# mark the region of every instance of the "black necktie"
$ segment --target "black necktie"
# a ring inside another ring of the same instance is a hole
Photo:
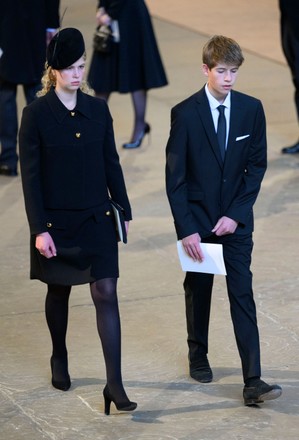
[[[224,160],[226,148],[226,121],[224,112],[225,108],[225,106],[221,105],[217,107],[217,108],[219,112],[218,124],[217,129],[217,136],[220,149],[221,156],[223,160]]]

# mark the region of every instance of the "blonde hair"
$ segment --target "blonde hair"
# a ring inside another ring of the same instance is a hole
[[[56,86],[56,77],[53,72],[52,66],[48,66],[47,62],[46,61],[45,68],[41,81],[42,86],[41,90],[37,92],[36,96],[39,97],[46,95],[50,90],[51,88]],[[95,94],[86,81],[82,81],[82,83],[80,87],[81,91],[88,94],[93,96]],[[86,59],[86,55],[84,53],[84,59]]]

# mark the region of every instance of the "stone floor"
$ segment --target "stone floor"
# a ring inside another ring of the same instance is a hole
[[[188,0],[181,2],[149,0],[149,4],[169,80],[169,86],[149,93],[147,118],[152,127],[152,134],[138,151],[119,150],[134,214],[128,245],[120,247],[121,273],[119,292],[123,337],[123,378],[129,397],[138,402],[138,409],[131,414],[113,412],[109,418],[103,414],[102,390],[105,383],[105,372],[101,349],[96,332],[94,309],[86,286],[75,287],[71,298],[68,340],[72,388],[67,394],[53,389],[50,384],[49,358],[51,346],[44,316],[44,285],[28,280],[28,229],[23,206],[20,178],[0,177],[0,241],[1,245],[0,262],[1,289],[0,294],[0,440],[7,440],[245,440],[297,440],[299,436],[299,384],[298,219],[299,157],[285,157],[280,154],[280,148],[296,140],[298,133],[290,75],[280,51],[277,3],[272,0],[246,2],[229,0],[224,4],[218,0],[211,5],[204,1]],[[184,301],[182,287],[183,274],[180,269],[176,252],[176,240],[164,188],[164,152],[169,130],[169,113],[172,106],[205,84],[201,71],[201,50],[208,37],[215,33],[222,33],[240,40],[245,56],[236,88],[260,98],[264,104],[268,124],[269,166],[256,207],[255,247],[252,265],[261,341],[263,374],[264,379],[282,384],[283,393],[280,399],[266,403],[257,408],[243,407],[241,369],[229,315],[229,310],[223,277],[216,276],[211,320],[210,341],[210,359],[214,372],[214,381],[210,384],[199,384],[188,377]],[[69,2],[62,0],[62,8],[68,7],[63,26],[79,26],[85,36],[90,57],[95,1],[91,0]],[[114,120],[116,139],[119,146],[129,138],[132,124],[131,102],[129,95],[113,95],[110,104]],[[19,97],[20,111],[24,103],[21,92]]]

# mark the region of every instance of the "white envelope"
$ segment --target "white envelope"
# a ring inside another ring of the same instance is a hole
[[[200,245],[205,257],[203,262],[194,261],[185,251],[182,244],[181,239],[177,243],[177,247],[179,258],[181,265],[183,271],[208,273],[213,274],[226,275],[226,270],[223,257],[223,248],[221,244],[205,243],[200,243]]]

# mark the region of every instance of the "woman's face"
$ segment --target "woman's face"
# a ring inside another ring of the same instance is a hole
[[[60,70],[53,70],[56,77],[56,89],[59,91],[70,92],[75,91],[80,88],[82,83],[85,71],[85,57],[83,56],[70,66],[64,69]]]

